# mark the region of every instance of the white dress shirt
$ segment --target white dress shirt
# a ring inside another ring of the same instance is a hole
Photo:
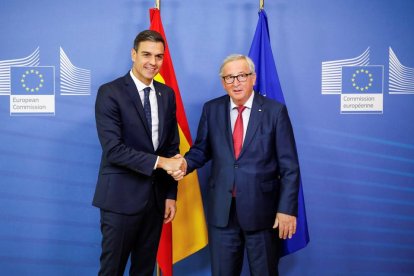
[[[158,147],[159,143],[159,127],[158,108],[157,99],[155,91],[153,84],[153,81],[151,81],[150,85],[146,85],[136,78],[134,74],[133,74],[131,69],[130,74],[136,86],[141,100],[142,106],[144,105],[144,88],[148,87],[152,88],[149,95],[149,99],[151,108],[152,134],[152,141],[154,149],[155,151]]]

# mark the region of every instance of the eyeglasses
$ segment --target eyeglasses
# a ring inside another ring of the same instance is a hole
[[[235,76],[229,75],[222,77],[225,83],[228,84],[232,84],[236,78],[239,82],[245,82],[247,80],[248,76],[254,74],[252,73],[243,73]]]

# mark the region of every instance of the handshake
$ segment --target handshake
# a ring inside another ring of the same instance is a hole
[[[161,157],[160,155],[158,162],[157,167],[163,169],[177,181],[181,180],[185,175],[186,173],[187,167],[187,163],[185,159],[179,154],[178,154],[173,157],[169,158]]]

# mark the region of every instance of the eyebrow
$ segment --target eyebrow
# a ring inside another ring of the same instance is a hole
[[[233,74],[229,74],[223,76],[236,76],[242,74],[249,74],[245,72],[240,72]]]

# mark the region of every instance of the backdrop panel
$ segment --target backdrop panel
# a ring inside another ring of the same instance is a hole
[[[281,260],[280,268],[282,275],[414,275],[414,128],[412,122],[414,115],[414,48],[413,26],[414,2],[402,0],[389,1],[265,0],[274,57],[297,141],[311,242],[306,248]],[[153,1],[64,0],[60,1],[5,0],[0,3],[0,187],[0,269],[3,275],[94,275],[98,272],[100,248],[99,211],[91,206],[100,156],[100,149],[94,123],[94,103],[97,90],[100,85],[126,73],[131,66],[130,51],[134,37],[140,31],[149,27],[149,10],[153,5]],[[245,0],[211,0],[191,1],[163,0],[161,14],[190,128],[194,138],[202,106],[205,101],[224,94],[218,75],[218,69],[225,56],[232,53],[248,53],[256,26],[259,1]],[[210,275],[208,249],[204,249],[174,266],[175,275]],[[204,197],[209,166],[198,171]],[[40,79],[47,80],[47,85],[39,87]]]

